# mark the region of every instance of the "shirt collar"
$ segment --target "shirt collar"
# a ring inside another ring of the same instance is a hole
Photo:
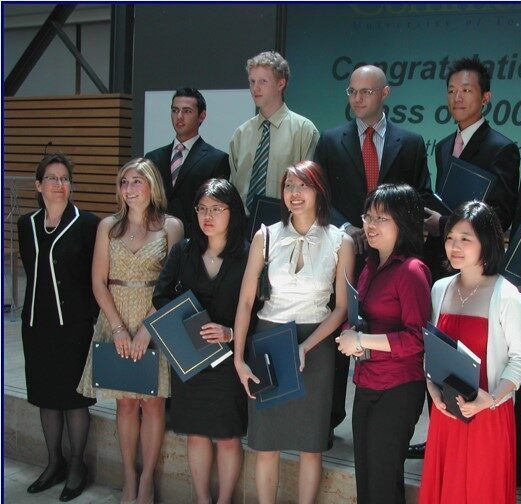
[[[485,119],[484,117],[481,117],[478,121],[469,126],[463,130],[459,130],[459,126],[457,131],[460,131],[464,145],[465,146],[466,146],[468,142],[469,142],[473,135],[482,124],[484,123]]]
[[[287,106],[284,102],[283,105],[273,114],[267,119],[260,113],[258,114],[257,119],[257,128],[260,129],[264,121],[267,120],[271,123],[270,124],[277,128],[278,128],[289,111]]]
[[[367,258],[366,263],[371,273],[375,274],[378,268],[379,261],[378,260],[378,253],[369,254]],[[391,264],[395,262],[403,263],[407,258],[406,256],[399,254],[391,254],[391,255],[380,269],[380,271],[386,268]]]
[[[175,153],[175,150],[177,146],[181,143],[183,144],[185,148],[183,152],[183,156],[186,157],[186,156],[195,143],[200,137],[200,135],[196,135],[190,139],[183,142],[180,142],[176,137],[173,144],[172,149],[172,154],[171,159]]]
[[[384,112],[381,119],[372,127],[381,138],[384,138],[386,130],[386,117]],[[360,119],[356,117],[356,122],[359,136],[362,136],[365,132],[365,131],[369,126]]]

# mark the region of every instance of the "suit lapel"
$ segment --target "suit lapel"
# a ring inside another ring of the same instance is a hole
[[[180,186],[183,180],[190,171],[194,169],[198,162],[206,155],[207,149],[207,145],[200,137],[195,143],[190,150],[186,158],[181,166],[176,182],[174,189],[175,190]]]
[[[379,176],[379,184],[383,182],[398,153],[400,150],[402,143],[401,138],[395,127],[387,120],[385,137]]]
[[[472,159],[479,150],[481,144],[485,138],[487,134],[489,129],[489,125],[486,120],[475,132],[467,144],[464,148],[460,156],[461,159],[471,162]]]
[[[173,194],[172,179],[170,168],[172,153],[173,145],[174,141],[172,143],[165,147],[161,150],[157,168],[159,169],[163,178],[164,186],[167,200],[170,200]]]
[[[437,176],[436,184],[437,190],[442,186],[442,182],[448,169],[452,155],[456,133],[453,133],[441,146],[442,172],[442,173]]]
[[[341,142],[356,169],[365,183],[365,170],[363,162],[358,131],[355,120],[354,120],[346,124],[342,135]]]

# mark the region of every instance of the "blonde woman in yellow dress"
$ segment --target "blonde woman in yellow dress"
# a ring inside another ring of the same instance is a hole
[[[117,197],[120,210],[114,215],[103,219],[98,228],[93,261],[92,281],[94,294],[101,310],[92,341],[113,341],[121,358],[140,359],[150,344],[150,335],[142,324],[143,319],[154,311],[151,300],[155,284],[170,249],[184,235],[182,223],[178,219],[165,215],[166,197],[159,173],[153,163],[145,158],[137,158],[125,164],[117,175]],[[170,395],[170,377],[168,364],[164,356],[160,354],[158,397],[144,396],[133,393],[92,388],[92,357],[90,353],[78,391],[87,397],[116,398],[117,406],[117,429],[123,465],[124,477],[122,503],[136,502],[140,504],[152,503],[154,494],[153,477],[164,433],[165,421],[165,398]],[[138,476],[136,465],[138,443],[141,443],[142,463],[142,473]]]

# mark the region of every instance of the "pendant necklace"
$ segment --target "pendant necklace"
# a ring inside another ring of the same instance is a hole
[[[467,297],[463,298],[459,286],[457,289],[459,298],[461,303],[461,307],[463,308],[464,304],[474,295],[480,286],[480,284],[478,284]]]

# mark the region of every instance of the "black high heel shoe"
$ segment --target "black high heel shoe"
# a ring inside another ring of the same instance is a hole
[[[66,479],[66,463],[64,459],[61,463],[51,475],[43,480],[41,476],[35,481],[27,488],[27,492],[32,494],[42,492],[63,481]]]
[[[79,484],[74,488],[70,488],[66,486],[63,489],[59,498],[60,502],[66,502],[71,500],[77,497],[82,493],[86,486],[87,482],[87,477],[88,471],[86,466],[84,464],[84,471],[81,479]]]

